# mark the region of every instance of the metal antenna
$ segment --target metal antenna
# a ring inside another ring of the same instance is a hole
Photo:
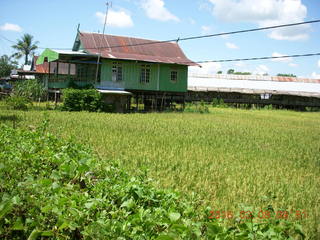
[[[107,22],[107,18],[109,9],[109,4],[111,8],[112,6],[112,2],[109,3],[108,1],[106,4],[107,8],[106,9],[105,20],[103,30],[103,38],[105,38],[105,36],[104,35]],[[95,82],[97,82],[98,78],[99,66],[101,54],[100,48],[98,49],[99,51],[97,62],[96,74],[95,78]]]
[[[105,30],[107,22],[108,13],[109,9],[109,4],[111,9],[112,5],[112,2],[109,3],[108,1],[106,4],[107,8],[106,9],[105,20],[103,30],[103,35],[105,32]]]

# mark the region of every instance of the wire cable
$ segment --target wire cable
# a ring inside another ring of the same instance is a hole
[[[193,61],[185,62],[179,62],[179,64],[198,63],[202,63],[221,62],[228,62],[243,61],[247,61],[262,60],[277,59],[290,58],[307,57],[316,56],[320,56],[320,52],[318,53],[299,54],[290,55],[276,56],[257,57],[247,58],[228,59],[214,60]]]
[[[207,38],[222,36],[229,35],[244,33],[259,31],[274,29],[278,28],[289,27],[308,24],[316,23],[320,23],[320,19],[316,19],[318,20],[313,20],[301,22],[287,24],[277,25],[265,27],[248,29],[235,31],[218,33],[217,34],[213,34],[194,36],[179,38],[161,41],[150,41],[140,43],[132,44],[116,45],[105,47],[98,47],[86,48],[86,50],[93,49],[107,49],[125,47],[130,47],[146,45],[158,44],[171,42],[175,42],[191,40]],[[50,49],[65,50],[72,50],[72,48],[52,48]],[[15,43],[14,41],[8,39],[3,36],[0,35],[3,38],[10,42]],[[37,47],[40,49],[45,49],[45,47]]]

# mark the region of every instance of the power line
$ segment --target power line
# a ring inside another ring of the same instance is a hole
[[[249,58],[244,58],[228,59],[210,60],[194,61],[184,62],[180,62],[180,64],[195,63],[201,63],[220,62],[228,62],[243,61],[247,61],[264,60],[277,59],[290,58],[307,57],[316,56],[320,56],[320,51],[319,53],[315,53],[299,54],[290,55],[276,56],[255,57]],[[6,40],[14,43],[14,42],[1,35],[0,36],[1,37]],[[320,20],[317,20],[317,22],[320,22]],[[126,46],[124,45],[123,45],[121,46]]]
[[[0,37],[9,42],[16,44],[17,43],[1,35],[0,36]]]
[[[266,30],[279,28],[295,26],[314,23],[319,23],[320,19],[317,20],[314,20],[302,22],[288,24],[276,25],[267,27],[257,28],[242,30],[227,32],[223,32],[221,33],[204,35],[187,37],[174,39],[161,41],[156,41],[133,44],[121,45],[117,45],[106,47],[102,47],[104,48],[108,48],[131,47],[143,45],[148,45],[166,43],[171,42],[175,42],[191,40],[206,38],[221,36],[237,34],[251,32]],[[97,49],[95,48],[86,48],[89,49]]]
[[[307,57],[316,56],[320,56],[320,52],[318,53],[299,54],[292,55],[276,56],[258,57],[246,58],[230,59],[212,60],[196,61],[184,62],[180,62],[180,64],[195,63],[201,63],[220,62],[228,62],[243,61],[247,61],[262,60],[277,59],[290,58]]]
[[[141,43],[131,44],[117,45],[105,47],[98,47],[86,48],[87,50],[90,49],[107,49],[123,47],[131,47],[145,45],[159,44],[163,43],[174,42],[184,41],[191,40],[207,38],[215,37],[220,36],[230,35],[243,33],[259,31],[274,29],[278,28],[289,27],[308,24],[316,23],[320,23],[320,19],[316,19],[318,20],[313,20],[301,22],[287,24],[277,25],[265,27],[248,29],[244,30],[233,31],[229,32],[225,32],[214,34],[203,35],[186,37],[167,40],[159,41],[150,41]],[[51,48],[53,49],[66,50],[70,50],[73,48]],[[6,40],[11,42],[16,43],[6,38],[2,36],[2,38],[6,39]],[[45,49],[45,47],[37,47],[40,49]]]
[[[316,23],[320,22],[320,18],[319,20],[314,20],[302,22],[287,24],[277,25],[265,27],[249,29],[245,30],[234,31],[230,32],[224,32],[222,33],[205,35],[192,37],[181,38],[180,41],[183,40],[192,40],[196,39],[212,37],[228,35],[243,33],[250,32],[266,30],[280,28],[284,27],[288,27],[302,25],[307,24]]]

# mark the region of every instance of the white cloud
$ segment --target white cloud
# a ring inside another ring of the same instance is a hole
[[[225,44],[227,48],[232,49],[238,49],[239,47],[233,43],[228,42]]]
[[[288,65],[291,67],[298,67],[300,65],[293,63],[289,63]]]
[[[288,63],[292,61],[292,58],[290,57],[286,58],[277,58],[270,60],[276,62],[281,62]],[[272,57],[280,57],[288,55],[286,54],[279,53],[277,52],[273,52],[272,55]]]
[[[206,26],[205,25],[201,26],[201,34],[206,35],[204,34],[208,34],[212,32],[212,28],[210,26]]]
[[[312,78],[315,79],[320,79],[320,74],[318,74],[315,72],[314,71],[311,75]]]
[[[188,68],[189,74],[209,75],[215,74],[222,69],[222,65],[219,63],[214,62],[210,62],[208,63],[204,63],[200,64],[201,66],[201,68],[196,66],[193,66]]]
[[[144,10],[146,14],[149,18],[161,21],[180,21],[180,19],[167,10],[164,5],[165,5],[164,1],[162,0],[141,0],[141,6]]]
[[[0,30],[6,31],[10,31],[21,32],[22,30],[22,29],[19,25],[8,23],[3,24],[5,25],[0,26]]]
[[[318,67],[320,67],[320,59],[318,62]]]
[[[252,0],[208,0],[213,5],[212,14],[222,20],[230,22],[246,22],[255,23],[262,27],[292,23],[304,21],[307,15],[307,10],[306,6],[302,4],[301,0],[258,0],[260,1]],[[271,38],[279,40],[300,40],[307,39],[310,26],[304,25],[271,30],[268,36]]]
[[[253,73],[253,74],[264,75],[262,74],[267,74],[269,70],[269,68],[265,65],[259,65],[259,67],[258,65]]]
[[[131,15],[124,10],[115,11],[113,10],[109,10],[107,18],[107,25],[113,27],[117,27],[122,28],[127,27],[131,27],[134,25],[132,20]],[[96,16],[100,21],[103,25],[105,21],[105,13],[100,12],[96,12]]]

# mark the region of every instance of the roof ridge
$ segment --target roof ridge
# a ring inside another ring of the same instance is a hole
[[[80,31],[80,33],[87,34],[95,34],[108,36],[117,37],[132,39],[144,40],[152,42],[157,42],[162,43],[160,42],[170,43],[178,45],[177,42],[173,41],[167,41],[159,40],[149,39],[138,37],[125,36],[110,34],[105,34],[94,32]]]

